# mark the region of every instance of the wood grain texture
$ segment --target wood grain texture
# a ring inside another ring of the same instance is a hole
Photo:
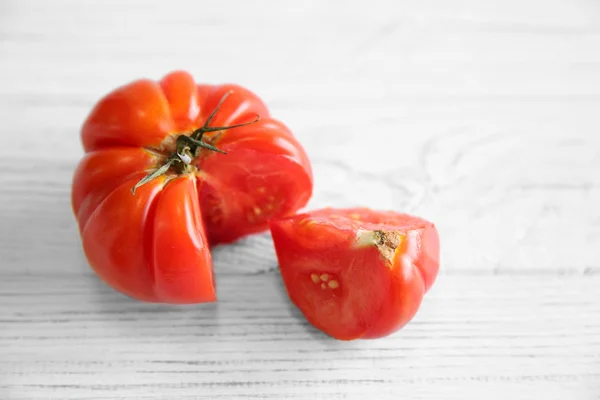
[[[542,390],[546,399],[591,398],[600,392],[600,360],[598,356],[600,328],[600,304],[596,292],[600,277],[525,277],[515,280],[511,277],[441,277],[411,324],[397,334],[381,340],[354,342],[335,342],[313,329],[287,301],[278,274],[268,273],[242,278],[218,274],[219,303],[209,305],[182,307],[141,304],[114,293],[90,274],[77,281],[62,275],[43,277],[4,276],[5,284],[0,292],[0,321],[8,327],[0,333],[0,366],[4,372],[0,388],[10,398],[82,399],[117,398],[214,398],[218,396],[284,398],[287,393],[306,399],[333,394],[339,398],[361,398],[369,392],[389,399],[401,396],[443,399],[462,398],[465,394],[497,399],[505,398],[530,399]]]
[[[336,1],[154,1],[2,0],[0,10],[0,399],[357,398],[511,399],[600,399],[600,207],[600,5],[596,0],[548,1],[537,0],[381,1],[370,2]],[[269,234],[258,235],[214,252],[220,301],[217,305],[178,308],[135,303],[111,291],[94,278],[85,262],[69,202],[71,175],[82,153],[78,135],[82,121],[96,100],[112,88],[139,77],[157,78],[174,69],[188,69],[200,82],[239,82],[261,95],[276,116],[290,126],[309,153],[315,171],[315,194],[308,207],[361,205],[412,212],[436,222],[442,239],[442,272],[416,319],[397,335],[375,342],[336,343],[311,329],[287,300],[282,288]]]

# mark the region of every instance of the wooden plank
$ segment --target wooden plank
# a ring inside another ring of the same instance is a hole
[[[49,399],[146,398],[215,398],[222,396],[281,398],[291,392],[299,398],[320,398],[334,393],[339,398],[358,398],[368,392],[387,398],[402,395],[431,398],[499,398],[509,396],[519,399],[542,397],[548,399],[572,398],[589,399],[600,393],[599,326],[600,298],[597,294],[600,277],[469,277],[442,277],[435,285],[414,320],[400,332],[382,340],[346,342],[333,341],[311,327],[288,301],[278,274],[273,272],[240,278],[226,274],[217,276],[219,303],[209,305],[178,307],[138,303],[115,293],[90,274],[78,281],[63,275],[32,277],[24,275],[4,275],[0,295],[0,392],[12,399],[41,398]]]

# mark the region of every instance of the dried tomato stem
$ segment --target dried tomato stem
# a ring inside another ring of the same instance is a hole
[[[201,141],[205,132],[216,132],[254,124],[260,120],[260,116],[256,114],[256,119],[249,122],[220,127],[210,127],[208,126],[220,108],[223,103],[233,91],[228,91],[221,99],[202,127],[193,131],[188,135],[182,134],[177,137],[176,144],[176,151],[169,155],[165,163],[136,183],[130,190],[134,196],[136,189],[143,185],[164,174],[165,174],[172,166],[177,174],[182,174],[189,171],[189,166],[195,157],[197,157],[200,149],[204,149],[217,152],[223,154],[227,154],[226,152],[214,146],[213,144]]]

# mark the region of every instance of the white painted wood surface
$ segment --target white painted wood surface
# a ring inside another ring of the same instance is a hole
[[[226,398],[379,399],[416,398],[439,399],[600,399],[600,4],[595,0],[547,1],[346,1],[262,2],[224,1],[1,1],[0,10],[0,399],[149,399]],[[238,82],[256,91],[306,146],[315,168],[315,195],[308,207],[364,205],[410,211],[437,222],[442,240],[442,273],[413,322],[396,335],[378,341],[336,342],[311,329],[288,301],[281,285],[269,236],[264,233],[215,252],[219,301],[216,305],[177,307],[142,304],[127,299],[101,284],[86,265],[69,202],[71,173],[81,154],[78,129],[93,103],[111,88],[138,77],[157,78],[179,67],[191,71],[199,82]]]

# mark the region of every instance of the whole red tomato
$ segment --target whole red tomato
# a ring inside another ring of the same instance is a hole
[[[86,257],[97,274],[116,290],[142,301],[180,303],[215,301],[215,291],[209,245],[231,242],[246,235],[266,230],[270,218],[283,216],[294,212],[306,204],[312,193],[312,175],[310,163],[303,149],[287,127],[269,115],[268,107],[254,94],[240,85],[197,85],[188,73],[179,71],[168,75],[158,82],[143,79],[118,88],[101,99],[85,121],[81,133],[85,155],[76,169],[72,189],[72,206],[78,222]]]
[[[324,209],[270,221],[271,230],[283,280],[290,298],[312,325],[333,337],[343,340],[378,338],[395,332],[411,320],[420,306],[424,295],[434,282],[439,268],[439,237],[434,225],[418,217],[392,212],[373,211],[365,208],[350,209]]]

